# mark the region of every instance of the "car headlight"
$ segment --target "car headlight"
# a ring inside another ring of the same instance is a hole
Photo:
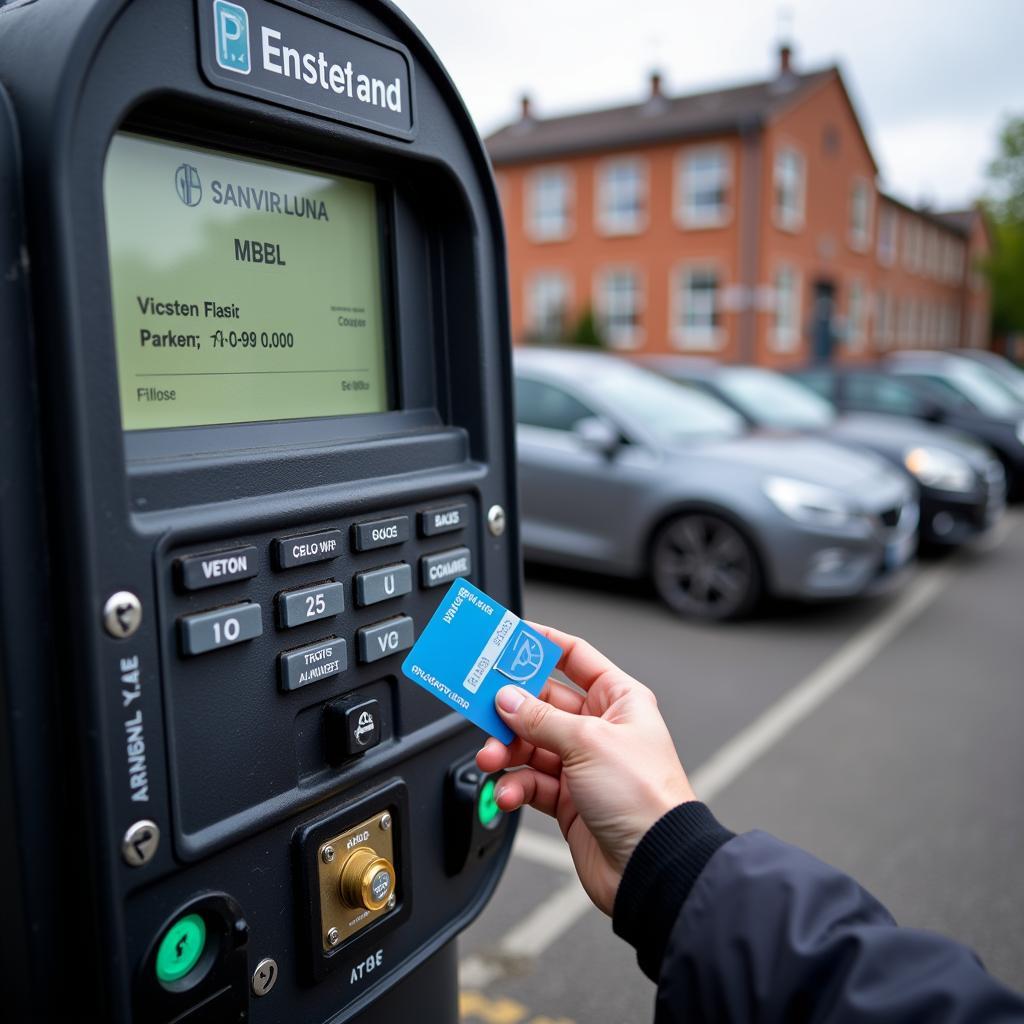
[[[863,518],[863,514],[855,508],[838,492],[829,488],[794,479],[781,477],[770,477],[763,483],[763,490],[766,495],[780,511],[794,520],[824,527],[836,527],[847,526]]]
[[[1016,436],[1020,443],[1024,446],[1024,420],[1021,420],[1017,425],[1015,431]]]
[[[939,448],[917,447],[907,451],[904,457],[904,464],[909,472],[923,485],[943,490],[962,492],[970,491],[974,484],[974,474],[968,462],[957,454]]]

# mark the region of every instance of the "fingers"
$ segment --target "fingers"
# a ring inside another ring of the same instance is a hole
[[[507,746],[491,736],[477,755],[477,763],[481,770],[489,773],[505,769],[511,766],[528,764],[556,777],[561,772],[561,761],[557,754],[535,749],[534,745],[517,737]],[[557,680],[548,679],[539,694],[539,698],[566,712],[578,714],[582,707],[584,698]]]
[[[506,769],[511,763],[511,752],[510,748],[493,737],[489,737],[476,756],[476,762],[481,771],[489,774]]]
[[[575,683],[583,689],[588,690],[605,674],[610,672],[621,673],[618,667],[589,643],[583,639],[542,624],[530,622],[529,624],[563,649],[563,654],[558,663],[558,667]]]
[[[495,798],[501,811],[512,812],[525,804],[553,817],[557,813],[560,784],[558,780],[548,775],[530,768],[524,768],[503,776],[496,788]]]
[[[594,724],[592,719],[565,711],[545,701],[541,701],[518,686],[506,685],[499,690],[496,699],[496,707],[501,718],[519,738],[535,746],[554,753],[562,760],[577,745],[584,730]]]

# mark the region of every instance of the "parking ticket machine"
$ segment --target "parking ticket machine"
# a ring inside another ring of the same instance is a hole
[[[455,577],[464,575],[515,609],[520,593],[505,265],[499,204],[483,147],[451,80],[423,38],[387,0],[5,0],[0,6],[0,378],[0,966],[5,1021],[199,1022],[454,1021],[456,1014],[454,937],[486,903],[506,862],[513,831],[472,759],[481,735],[400,674],[400,662]]]

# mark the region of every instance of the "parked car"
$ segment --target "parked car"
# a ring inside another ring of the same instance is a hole
[[[1008,495],[1012,498],[1024,497],[1024,406],[1018,405],[1006,391],[995,386],[984,372],[972,373],[970,361],[957,358],[952,365],[948,359],[933,365],[894,360],[867,366],[824,366],[797,371],[794,376],[834,403],[842,411],[880,412],[937,423],[973,436],[993,450],[1002,463],[1006,474]]]
[[[871,453],[856,453],[815,438],[750,436],[741,417],[718,400],[683,389],[654,373],[607,354],[552,350],[519,350],[516,355],[516,395],[523,545],[529,560],[629,577],[649,577],[665,604],[684,616],[722,620],[746,613],[763,593],[810,600],[863,594],[879,577],[905,564],[912,554],[919,509],[908,479]]]
[[[910,476],[918,488],[920,508],[919,538],[925,546],[962,544],[999,520],[1005,508],[1005,475],[1001,464],[989,449],[965,436],[935,425],[879,413],[838,413],[835,406],[800,382],[766,368],[719,364],[711,360],[672,356],[645,357],[644,364],[681,384],[712,394],[739,413],[751,429],[769,429],[807,433],[855,450],[870,449]]]
[[[1024,369],[1009,359],[997,353],[991,351],[978,349],[953,349],[954,354],[978,363],[994,373],[1001,381],[1020,401],[1024,403]]]

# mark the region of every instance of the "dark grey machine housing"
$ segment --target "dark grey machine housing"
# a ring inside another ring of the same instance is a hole
[[[426,41],[387,0],[272,0],[288,16],[305,16],[310,39],[338,24],[359,38],[385,44],[408,63],[410,122],[382,125],[218,83],[201,66],[201,28],[212,0],[6,0],[0,7],[0,727],[0,966],[6,1021],[198,1022],[451,1021],[457,1018],[454,937],[480,911],[497,883],[512,842],[514,820],[483,828],[473,801],[481,783],[471,763],[481,735],[400,675],[401,654],[361,661],[358,630],[388,617],[410,616],[417,636],[446,588],[423,586],[420,560],[456,546],[470,550],[473,581],[516,610],[521,602],[504,243],[499,205],[485,152],[456,90]],[[374,181],[382,201],[394,410],[372,415],[124,432],[120,417],[104,209],[103,168],[112,135],[121,130]],[[330,951],[323,948],[315,891],[316,844],[384,809],[392,815],[397,886],[395,907]],[[160,988],[152,975],[156,944],[184,908],[204,916],[211,947],[200,984]],[[178,620],[236,602],[261,606],[263,633],[246,643],[185,658]],[[338,675],[291,691],[279,685],[279,657],[287,648],[325,636],[346,641],[348,667]],[[326,623],[285,631],[276,615],[279,592],[326,580],[342,583],[345,609]],[[257,572],[198,592],[182,588],[185,556],[248,548]],[[340,754],[327,726],[365,698],[379,701],[379,743],[362,755]],[[385,605],[361,607],[355,599],[354,574],[398,561],[412,566],[412,590]],[[331,562],[285,567],[275,555],[278,539],[337,530],[341,553]],[[102,611],[110,596],[125,590],[141,600],[142,626],[126,640],[108,635]],[[360,551],[353,537],[360,523],[407,515],[409,538],[384,550]],[[434,535],[420,523],[420,512],[460,504],[457,532]],[[274,986],[262,996],[253,972],[266,957],[275,963]],[[492,506],[504,509],[504,532],[487,529]]]

